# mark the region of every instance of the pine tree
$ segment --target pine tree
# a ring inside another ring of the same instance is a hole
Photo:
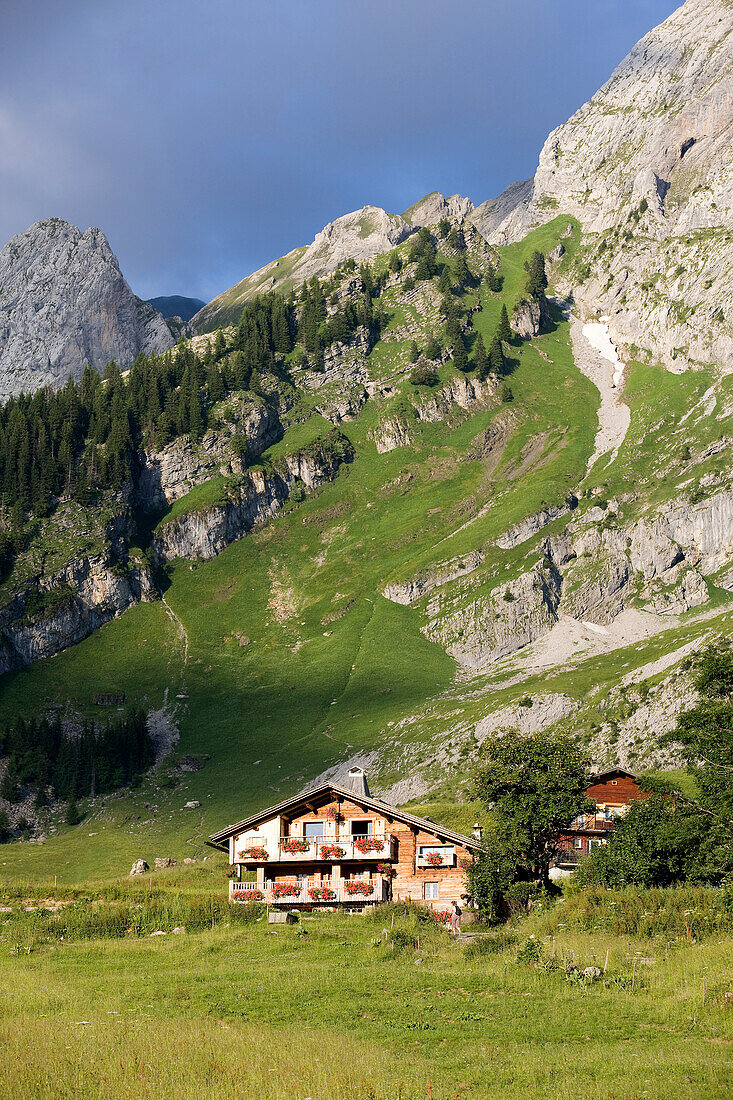
[[[439,358],[441,353],[441,348],[439,342],[433,336],[428,342],[425,351],[425,355],[427,359],[433,361]]]
[[[438,288],[442,294],[447,294],[451,287],[451,282],[450,271],[448,265],[444,264],[441,271],[438,283]]]
[[[471,275],[466,260],[465,255],[461,252],[454,263],[454,276],[457,286],[461,288],[468,286],[471,280]]]
[[[525,265],[525,269],[528,274],[528,283],[527,287],[529,295],[534,299],[539,300],[544,297],[545,290],[547,289],[548,283],[546,272],[544,255],[538,251],[534,251],[532,257]]]
[[[409,362],[412,364],[416,363],[419,357],[419,349],[416,342],[413,340],[410,346],[409,357]]]
[[[448,219],[444,217],[439,221],[438,226],[438,232],[441,238],[445,238],[449,234],[450,230],[450,223]]]
[[[492,374],[500,377],[504,372],[505,366],[505,362],[501,340],[496,335],[493,340],[489,352],[489,368]]]
[[[69,799],[67,805],[65,817],[65,822],[67,826],[75,826],[79,824],[81,820],[81,818],[75,797],[72,793]]]
[[[474,347],[474,363],[477,375],[481,380],[485,379],[487,375],[489,367],[489,361],[482,335],[478,334]]]
[[[453,352],[453,364],[456,369],[463,372],[467,372],[470,368],[467,353],[463,339],[460,335],[454,345]]]
[[[390,254],[389,270],[394,274],[399,274],[402,269],[402,261],[399,253],[395,250]]]
[[[504,304],[501,311],[500,319],[496,334],[498,339],[504,342],[511,343],[514,338],[514,334],[510,324],[506,305]]]

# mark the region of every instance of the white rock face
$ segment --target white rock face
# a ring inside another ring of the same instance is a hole
[[[161,353],[174,345],[173,337],[161,315],[151,305],[136,298],[122,275],[117,260],[102,231],[92,228],[84,232],[59,218],[39,222],[10,241],[0,252],[0,399],[46,385],[57,386],[64,383],[70,374],[78,378],[87,362],[101,370],[111,358],[122,368],[129,366],[140,352]]]
[[[693,361],[718,362],[733,371],[733,241],[729,236],[733,207],[733,5],[730,0],[690,0],[642,39],[616,70],[606,85],[565,124],[550,134],[542,151],[531,195],[512,208],[500,223],[485,218],[484,229],[495,244],[519,239],[532,227],[564,213],[577,217],[586,233],[602,234],[583,258],[592,274],[581,274],[582,285],[575,293],[582,304],[609,314],[609,331],[614,341],[646,348],[673,370]],[[494,207],[512,207],[511,196],[501,196]]]

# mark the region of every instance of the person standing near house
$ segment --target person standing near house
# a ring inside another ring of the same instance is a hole
[[[461,920],[462,912],[456,900],[453,900],[451,907],[450,927],[452,935],[455,937],[461,932]]]

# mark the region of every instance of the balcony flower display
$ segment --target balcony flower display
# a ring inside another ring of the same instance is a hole
[[[264,900],[264,895],[262,891],[256,888],[237,892],[237,897],[243,899],[248,902],[256,902]]]
[[[441,854],[436,852],[430,852],[425,858],[425,863],[430,867],[439,867],[443,866],[443,858]]]
[[[268,860],[268,854],[265,848],[261,846],[250,846],[239,853],[239,859],[249,860],[261,862]]]
[[[337,822],[340,816],[338,812],[335,808],[331,807],[327,807],[325,810],[325,817],[328,821],[333,822]]]
[[[320,849],[320,858],[326,860],[341,860],[345,855],[345,850],[340,846],[333,844],[323,844]]]
[[[276,882],[271,889],[271,896],[275,899],[298,896],[300,894],[300,890],[298,886],[290,883]]]
[[[473,859],[469,856],[465,856],[460,858],[458,862],[459,866],[464,872],[469,870],[473,865]]]
[[[361,854],[365,854],[371,851],[381,851],[383,847],[384,841],[380,838],[369,836],[360,836],[354,838],[353,842],[354,846]]]
[[[374,888],[371,883],[363,881],[356,880],[354,881],[347,881],[344,885],[344,890],[347,895],[354,896],[358,895],[367,897],[373,894]]]
[[[307,853],[310,846],[308,840],[300,838],[289,837],[282,840],[281,845],[282,852],[293,854],[298,853]]]
[[[314,901],[331,901],[335,900],[336,896],[335,892],[328,887],[313,887],[308,890],[309,897]]]
[[[394,877],[395,871],[391,864],[379,862],[376,867],[377,873],[389,878]]]

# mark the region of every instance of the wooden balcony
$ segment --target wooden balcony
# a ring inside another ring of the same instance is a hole
[[[273,906],[289,907],[303,905],[345,905],[358,906],[368,903],[380,902],[388,900],[389,892],[389,881],[380,876],[366,880],[341,881],[336,887],[312,878],[302,884],[276,884],[266,887],[258,887],[256,883],[229,881],[229,901],[258,901]],[[283,886],[292,892],[284,893]],[[353,889],[358,884],[357,891]]]
[[[422,856],[418,855],[416,858],[416,865],[418,869],[430,869],[438,871],[448,868],[452,868],[456,866],[456,856],[455,851],[442,854],[440,863],[432,862],[429,855]]]
[[[369,861],[390,861],[395,858],[396,842],[394,837],[388,835],[340,838],[324,837],[311,838],[289,837],[281,837],[274,852],[266,848],[267,858],[263,859],[246,855],[247,848],[237,851],[234,862],[252,865],[267,863],[296,863],[319,862],[340,863],[346,861],[354,861],[362,863]]]

